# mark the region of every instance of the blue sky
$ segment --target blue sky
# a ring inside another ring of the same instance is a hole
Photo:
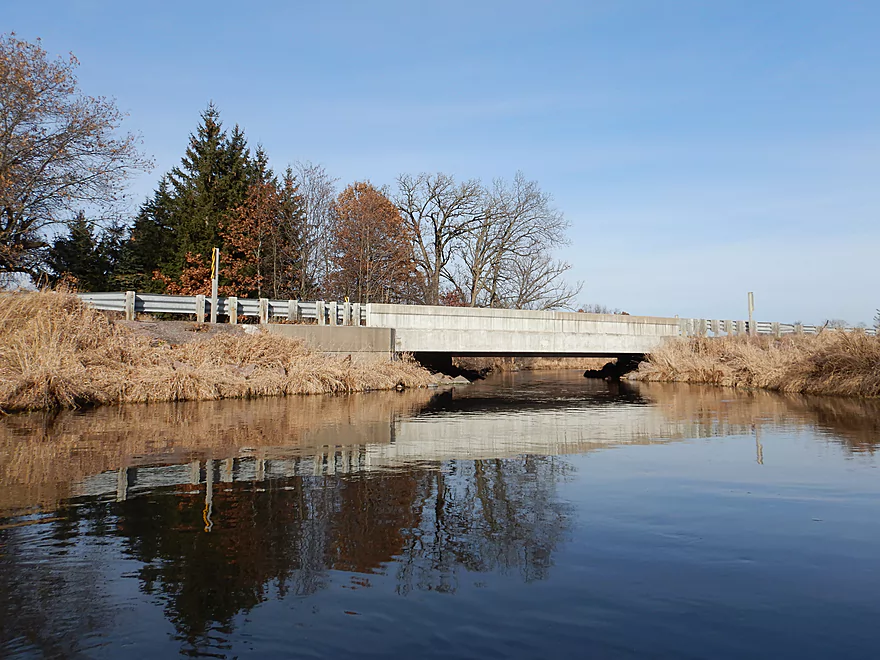
[[[581,299],[644,314],[744,318],[747,291],[754,290],[759,319],[813,322],[831,318],[870,322],[880,301],[880,3],[796,0],[639,0],[563,2],[161,2],[3,2],[0,27],[29,40],[40,36],[50,53],[73,52],[80,59],[79,80],[86,93],[114,96],[156,162],[155,171],[132,182],[132,196],[137,203],[152,190],[159,175],[177,163],[202,109],[213,99],[227,124],[240,123],[252,144],[263,143],[277,170],[298,159],[320,162],[343,184],[362,179],[389,185],[400,172],[443,171],[464,178],[512,177],[518,169],[540,182],[572,224],[572,243],[562,255],[574,264],[573,278],[585,281]]]

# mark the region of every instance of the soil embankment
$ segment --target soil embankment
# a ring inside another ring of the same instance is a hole
[[[347,357],[339,358],[311,351],[298,340],[265,334],[255,327],[213,327],[185,322],[138,324],[112,321],[106,314],[85,307],[75,295],[58,292],[34,292],[0,295],[0,412],[69,408],[118,403],[197,400],[326,393],[338,393],[426,386],[433,381],[429,372],[409,361],[388,362]]]
[[[817,335],[789,335],[783,338],[738,336],[715,338],[695,338],[672,341],[650,355],[637,371],[629,375],[629,379],[646,381],[699,383],[734,387],[757,388],[786,392],[822,395],[880,397],[880,338],[859,333],[830,330]]]

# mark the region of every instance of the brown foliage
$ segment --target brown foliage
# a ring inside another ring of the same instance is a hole
[[[211,275],[211,269],[210,264],[206,265],[202,256],[191,253],[186,254],[186,267],[182,270],[180,280],[175,280],[158,271],[153,272],[153,279],[160,282],[164,285],[166,293],[170,295],[209,295],[211,287],[210,281]]]
[[[109,98],[85,96],[78,90],[75,72],[78,62],[74,56],[52,60],[38,42],[32,45],[11,34],[0,36],[0,203],[0,272],[27,272],[33,274],[39,269],[39,249],[45,246],[45,227],[66,221],[76,209],[86,205],[111,210],[124,182],[132,170],[147,169],[152,165],[138,152],[137,137],[130,134],[118,137],[116,133],[124,116]]]
[[[357,182],[347,187],[338,197],[334,205],[335,221],[333,240],[336,270],[331,275],[331,289],[339,295],[361,302],[403,302],[412,300],[416,289],[416,271],[413,259],[411,232],[396,207],[387,197],[368,182]]]

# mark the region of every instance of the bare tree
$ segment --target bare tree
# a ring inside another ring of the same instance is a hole
[[[50,59],[39,43],[28,43],[10,35],[0,35],[0,272],[18,272],[36,276],[40,269],[40,252],[46,247],[47,229],[72,218],[77,210],[89,206],[92,216],[106,215],[117,206],[123,186],[132,171],[150,169],[151,163],[139,153],[137,135],[117,133],[124,117],[111,98],[85,96],[78,88],[75,73],[78,62],[75,57]]]
[[[459,289],[467,292],[470,306],[498,306],[503,304],[501,296],[507,281],[516,277],[516,271],[524,259],[539,253],[547,253],[554,248],[568,243],[565,232],[569,226],[562,213],[552,206],[552,196],[542,191],[537,181],[529,181],[522,172],[517,172],[511,183],[498,178],[484,197],[484,210],[479,224],[465,236],[461,252],[464,281],[458,284]]]
[[[413,234],[415,263],[425,282],[424,303],[434,305],[439,303],[442,280],[455,281],[450,272],[450,265],[462,240],[481,223],[483,208],[483,189],[479,182],[474,180],[457,183],[452,176],[440,173],[432,175],[423,173],[417,176],[404,174],[398,177],[398,192],[394,200]]]
[[[304,218],[301,242],[301,271],[298,295],[302,298],[316,297],[323,290],[332,270],[332,250],[331,246],[332,230],[333,204],[336,197],[335,185],[338,179],[331,177],[321,165],[308,162],[297,162],[294,168],[299,187],[298,192],[302,202],[302,211]]]
[[[566,262],[553,259],[551,253],[544,251],[538,251],[531,255],[519,256],[511,260],[511,266],[499,298],[503,306],[516,309],[573,309],[575,300],[582,288],[582,282],[570,286],[563,278],[572,266]]]

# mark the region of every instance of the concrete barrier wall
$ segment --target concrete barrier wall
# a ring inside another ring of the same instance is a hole
[[[332,354],[346,355],[350,354],[371,355],[391,360],[394,349],[394,332],[393,328],[344,326],[327,326],[284,324],[270,324],[264,326],[270,333],[303,340],[307,346],[316,350]]]
[[[451,353],[457,355],[492,355],[600,356],[624,354],[639,354],[652,351],[668,338],[681,336],[680,319],[671,318],[563,312],[461,308],[453,307],[370,304],[367,310],[367,322],[372,327],[395,328],[395,347],[397,351]]]

